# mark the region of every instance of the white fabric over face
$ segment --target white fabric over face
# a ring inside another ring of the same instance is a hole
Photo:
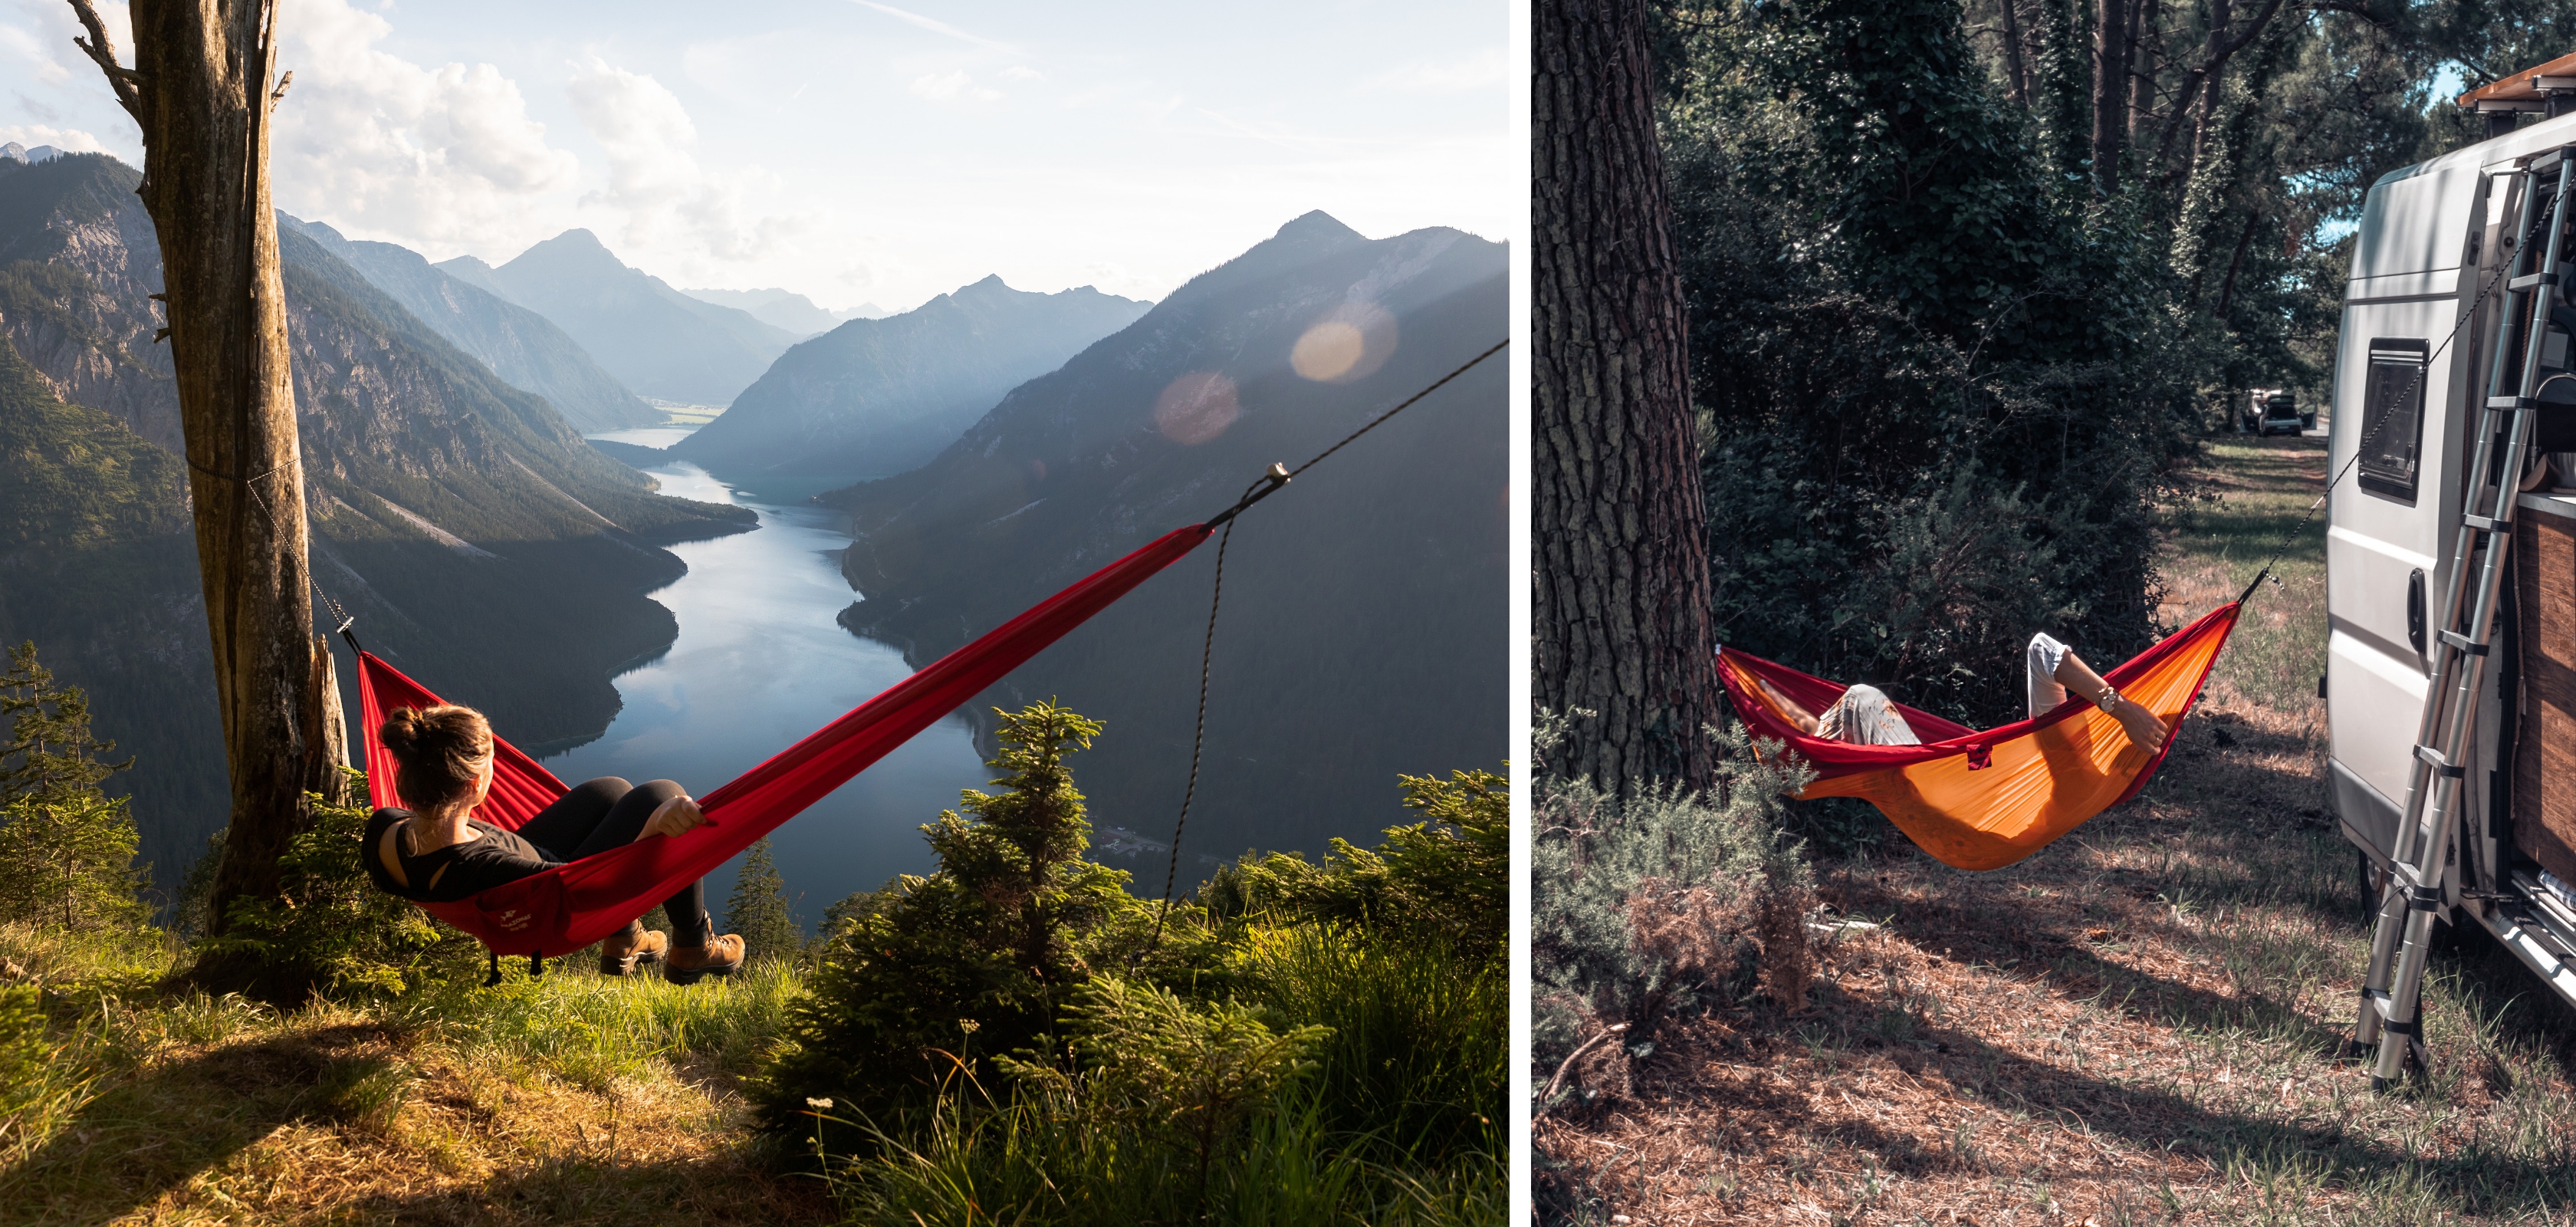
[[[1886,696],[1879,689],[1864,684],[1852,686],[1819,718],[1817,736],[1856,744],[1879,745],[1919,745],[1920,740]]]
[[[2045,633],[2036,633],[2027,647],[2027,687],[2029,716],[2035,718],[2063,703],[2068,697],[2068,690],[2056,680],[2056,673],[2068,651],[2067,646]]]

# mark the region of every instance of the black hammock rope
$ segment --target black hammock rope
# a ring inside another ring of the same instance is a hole
[[[1483,351],[1292,470],[1281,464],[1273,464],[1265,475],[1250,486],[1233,506],[1206,522],[1211,527],[1223,526],[1214,568],[1210,613],[1205,637],[1190,769],[1183,803],[1177,818],[1157,922],[1151,939],[1129,961],[1130,968],[1157,948],[1169,913],[1183,834],[1201,767],[1215,625],[1221,601],[1223,565],[1234,519],[1242,512],[1286,485],[1294,478],[1508,346],[1508,338]]]

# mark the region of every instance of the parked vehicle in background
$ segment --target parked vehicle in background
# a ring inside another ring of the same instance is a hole
[[[2286,390],[2274,390],[2265,395],[2259,412],[2257,433],[2266,437],[2277,432],[2299,434],[2306,428],[2307,423],[2297,407],[2295,394]]]

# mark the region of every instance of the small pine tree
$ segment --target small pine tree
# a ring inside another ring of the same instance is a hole
[[[783,880],[774,867],[769,839],[765,836],[750,846],[740,867],[723,922],[725,930],[743,936],[749,959],[793,959],[802,948],[802,927],[792,914]]]
[[[1152,908],[1126,894],[1126,874],[1083,859],[1090,826],[1065,758],[1088,745],[1102,726],[1049,701],[1000,715],[997,792],[963,791],[961,808],[922,828],[942,865],[930,876],[902,876],[883,890],[845,900],[831,911],[819,966],[787,1021],[788,1044],[754,1087],[767,1129],[797,1137],[816,1127],[807,1100],[831,1097],[844,1117],[893,1125],[892,1116],[927,1102],[941,1081],[959,1068],[948,1053],[985,1078],[991,1056],[1034,1048],[1094,971],[1089,957],[1121,958],[1101,945],[1151,928]]]
[[[141,876],[131,864],[139,840],[125,800],[106,798],[97,785],[132,764],[101,761],[115,746],[92,736],[86,695],[77,687],[57,686],[30,641],[9,650],[9,667],[0,674],[0,718],[8,722],[0,740],[0,918],[74,929],[130,926],[142,923]]]
[[[133,759],[118,764],[101,761],[115,746],[92,736],[86,694],[77,687],[56,686],[51,672],[38,662],[35,645],[30,641],[9,649],[9,668],[0,674],[0,719],[8,722],[4,741],[0,739],[0,806],[24,798],[58,803],[91,793],[114,772],[132,767]]]

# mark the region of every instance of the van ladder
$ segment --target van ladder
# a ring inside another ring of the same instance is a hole
[[[2533,435],[2539,383],[2548,373],[2540,364],[2551,310],[2562,299],[2561,274],[2572,177],[2576,177],[2576,145],[2536,155],[2520,168],[2496,168],[2520,180],[2500,235],[2529,238],[2535,209],[2549,210],[2544,241],[2525,241],[2507,255],[2509,279],[2489,352],[2485,395],[2473,462],[2466,473],[2452,566],[2444,588],[2439,634],[2428,644],[2435,665],[2415,745],[2404,812],[2377,917],[2355,1037],[2356,1049],[2376,1048],[2371,1087],[2383,1091],[2399,1076],[2410,1050],[2421,1067],[2420,994],[2435,919],[2446,907],[2444,883],[2460,813],[2478,702],[2494,637],[2521,476]],[[2508,395],[2505,369],[2519,341],[2519,372]]]

